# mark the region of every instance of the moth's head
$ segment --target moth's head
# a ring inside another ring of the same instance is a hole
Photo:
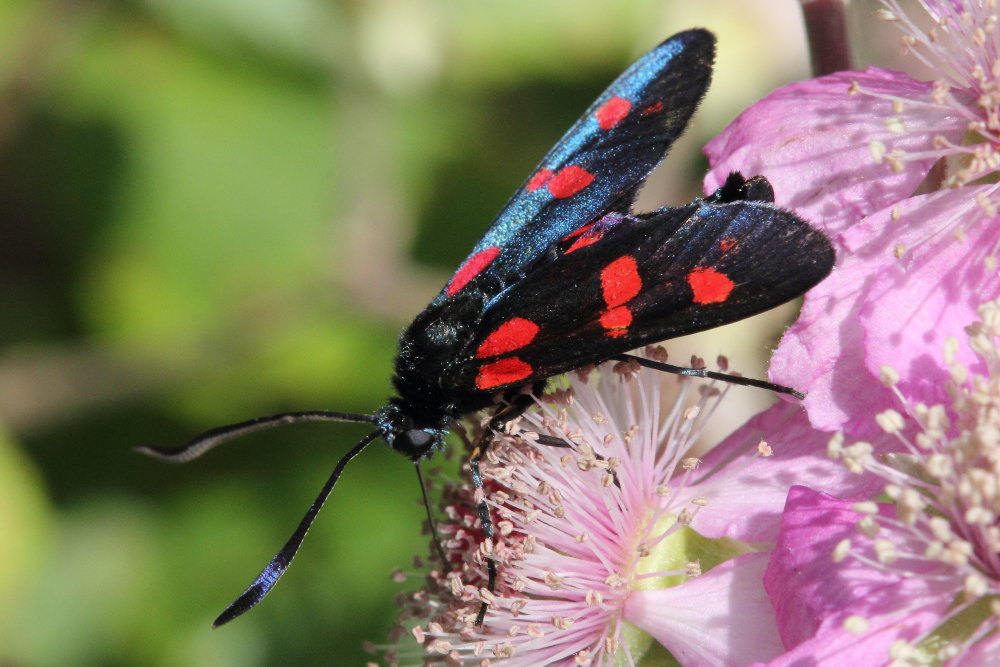
[[[377,416],[383,438],[393,450],[398,452],[417,462],[429,456],[436,450],[443,446],[445,431],[443,425],[427,426],[416,422],[399,404],[393,402],[380,410]]]

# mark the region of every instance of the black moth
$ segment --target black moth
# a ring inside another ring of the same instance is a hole
[[[213,623],[218,627],[254,607],[282,576],[347,463],[379,437],[418,465],[443,446],[446,433],[461,416],[496,406],[488,427],[469,460],[474,482],[480,487],[479,461],[495,430],[525,410],[531,401],[519,390],[526,384],[541,392],[548,378],[609,359],[632,360],[646,367],[762,387],[799,396],[795,390],[756,380],[664,364],[626,354],[628,350],[739,320],[779,305],[804,293],[830,273],[835,254],[827,238],[790,212],[774,207],[771,185],[761,176],[746,180],[737,173],[709,197],[647,213],[630,211],[640,186],[685,127],[709,85],[714,55],[714,35],[698,28],[674,35],[638,60],[607,89],[562,138],[518,190],[446,286],[402,334],[393,383],[398,394],[374,415],[313,411],[280,414],[217,428],[176,449],[142,446],[140,451],[173,462],[189,461],[221,443],[250,432],[301,421],[348,421],[370,423],[376,428],[343,457],[289,540],[249,587]],[[494,532],[485,501],[477,509],[488,540]],[[496,566],[487,560],[489,589],[495,586]],[[488,607],[483,602],[476,622],[481,625]]]

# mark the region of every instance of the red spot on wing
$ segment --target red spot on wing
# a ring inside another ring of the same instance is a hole
[[[620,306],[610,309],[603,314],[598,322],[606,329],[606,335],[614,337],[627,334],[627,327],[631,324],[633,316],[631,310],[626,306]]]
[[[720,303],[726,301],[735,285],[729,277],[710,267],[702,267],[695,269],[688,273],[687,280],[693,292],[693,302],[700,304]]]
[[[736,244],[736,240],[732,238],[725,238],[720,241],[720,249],[724,252],[726,252],[733,248]]]
[[[625,255],[608,264],[601,272],[601,282],[604,300],[610,309],[624,304],[638,294],[642,286],[642,282],[638,273],[636,261],[631,255]]]
[[[477,350],[476,356],[480,358],[495,356],[519,349],[529,344],[533,339],[539,330],[539,326],[528,319],[516,317],[503,323],[486,338]]]
[[[533,192],[545,185],[553,176],[553,170],[542,168],[531,177],[526,187],[529,192]]]
[[[574,165],[570,165],[562,169],[553,176],[548,182],[547,186],[552,195],[557,198],[564,198],[569,197],[577,193],[586,187],[594,180],[595,176],[578,166]]]
[[[570,247],[566,249],[565,254],[569,253],[597,242],[603,238],[604,234],[604,230],[597,230],[599,231],[588,232],[576,240]]]
[[[477,253],[465,261],[452,278],[447,287],[446,294],[450,296],[458,292],[489,265],[496,257],[500,250],[497,246],[486,249]]]
[[[531,365],[516,357],[512,357],[481,366],[475,382],[478,389],[483,390],[517,382],[530,376],[533,371]]]
[[[585,225],[584,225],[570,233],[561,239],[563,242],[581,235],[589,231],[596,223],[596,220]]]
[[[632,102],[617,96],[611,98],[607,101],[596,111],[595,115],[601,130],[610,130],[626,117],[632,106]]]
[[[662,111],[664,106],[662,101],[658,101],[654,103],[649,105],[641,110],[640,113],[641,115],[646,116],[652,115]]]

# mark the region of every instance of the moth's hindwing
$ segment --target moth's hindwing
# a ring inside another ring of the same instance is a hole
[[[471,391],[491,391],[539,380],[606,359],[636,347],[734,322],[774,307],[804,293],[828,274],[835,258],[829,239],[793,214],[765,202],[751,201],[717,204],[700,201],[685,207],[669,208],[636,217],[611,214],[581,233],[560,240],[526,277],[489,304],[479,324],[479,334],[459,355],[450,381]]]

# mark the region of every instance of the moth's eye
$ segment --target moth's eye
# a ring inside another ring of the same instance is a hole
[[[440,433],[432,429],[409,429],[399,434],[391,445],[393,449],[416,461],[420,460],[430,455],[434,450],[441,437]]]
[[[413,429],[406,432],[405,436],[414,448],[423,448],[428,447],[432,444],[434,437],[432,434],[424,430],[417,429]]]

